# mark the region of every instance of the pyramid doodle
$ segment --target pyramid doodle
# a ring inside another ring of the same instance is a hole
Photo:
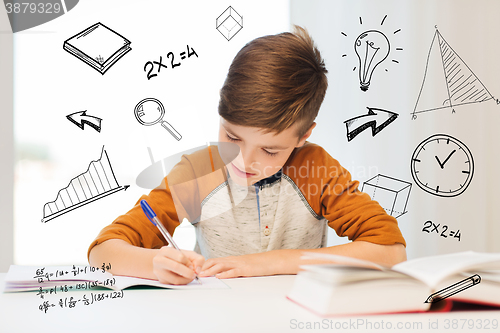
[[[460,105],[484,102],[494,98],[482,83],[457,53],[451,47],[442,36],[437,29],[432,41],[427,60],[426,67],[421,89],[419,93],[413,114],[415,119],[415,114],[420,113],[455,107]]]

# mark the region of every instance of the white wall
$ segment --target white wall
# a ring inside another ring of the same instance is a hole
[[[497,125],[500,115],[500,107],[493,102],[459,107],[456,114],[445,111],[420,116],[413,122],[410,117],[421,85],[426,59],[436,26],[494,96],[499,95],[498,76],[500,65],[496,60],[499,49],[493,32],[500,28],[496,15],[500,3],[486,0],[470,1],[291,1],[289,14],[288,1],[202,1],[192,2],[158,1],[83,1],[62,17],[14,36],[14,67],[6,68],[14,71],[14,127],[17,152],[20,156],[15,169],[14,226],[9,212],[12,206],[12,135],[8,99],[2,100],[0,188],[2,217],[0,271],[4,271],[12,261],[11,248],[15,246],[14,262],[18,264],[62,264],[85,263],[87,246],[101,228],[130,207],[145,190],[135,186],[44,224],[40,222],[44,203],[53,200],[58,191],[73,177],[84,170],[90,161],[99,157],[101,146],[105,145],[119,183],[134,185],[136,175],[151,163],[146,147],[150,147],[156,160],[216,139],[218,93],[231,60],[245,43],[256,37],[290,30],[290,22],[307,27],[326,59],[330,85],[311,140],[323,146],[362,182],[378,174],[387,175],[413,183],[406,214],[398,219],[408,245],[409,257],[465,250],[500,251],[500,246],[496,240],[500,234],[499,214],[496,208],[500,181],[495,169],[499,162]],[[471,149],[477,168],[471,184],[465,192],[456,198],[435,197],[417,188],[410,174],[410,160],[414,149],[421,141],[435,133],[446,133],[463,141]],[[132,50],[103,76],[62,49],[64,40],[96,22],[102,22],[132,41]],[[353,49],[353,37],[369,29],[379,29],[387,34],[393,48],[388,62],[380,65],[368,92],[362,94],[354,67],[358,65]],[[184,136],[178,143],[160,127],[139,126],[131,110],[139,100],[148,97],[158,97],[167,109],[166,119]],[[366,113],[367,106],[385,109],[398,113],[399,117],[374,138],[368,129],[348,143],[344,121]],[[144,64],[172,52],[179,54],[187,43],[197,51],[199,58],[192,58],[148,81],[143,70]],[[230,4],[244,17],[244,28],[229,42],[215,30],[215,18]],[[101,134],[89,128],[82,131],[64,117],[80,109],[104,119]],[[461,232],[461,241],[422,232],[423,224],[427,219]],[[344,243],[332,231],[328,244]],[[4,53],[2,48],[2,66],[8,65]],[[9,38],[7,34],[0,34],[2,43]],[[1,24],[8,24],[4,16]]]
[[[0,211],[2,215],[0,221],[0,272],[7,271],[9,265],[13,263],[13,166],[14,154],[13,131],[13,84],[12,60],[13,41],[12,34],[4,33],[10,30],[8,19],[3,7],[0,11],[0,52],[0,115],[1,115],[0,128]]]
[[[232,59],[242,46],[257,37],[289,30],[288,1],[161,1],[83,0],[73,9],[61,17],[37,27],[15,34],[15,138],[18,152],[22,155],[16,165],[15,218],[15,263],[24,265],[51,264],[85,264],[87,248],[102,228],[132,207],[140,196],[149,191],[135,186],[136,176],[151,163],[147,147],[151,148],[155,160],[217,140],[219,92]],[[126,192],[122,191],[82,207],[45,223],[41,223],[42,209],[45,203],[54,200],[59,190],[67,185],[71,178],[85,171],[90,161],[98,159],[103,145],[107,151],[119,185],[132,185]],[[97,22],[101,22],[130,40],[132,50],[103,75],[62,49],[65,40]],[[178,142],[159,125],[148,127],[140,125],[135,118],[133,111],[136,104],[146,97],[155,97],[162,102],[166,110],[165,119],[183,136]],[[243,17],[243,29],[228,42],[215,28],[216,18],[230,5]],[[102,129],[100,134],[89,127],[82,131],[66,119],[66,115],[87,109],[87,114],[102,118]],[[158,76],[148,80],[143,68],[147,61],[159,61],[160,55],[169,68],[162,68]],[[181,66],[172,69],[167,54],[173,51],[176,63],[188,44],[199,54],[181,61]],[[194,236],[190,230],[178,229],[173,237],[183,234]]]
[[[500,49],[496,36],[500,26],[497,13],[500,8],[500,2],[484,0],[472,1],[399,1],[393,0],[363,1],[291,0],[291,23],[306,27],[314,38],[326,60],[329,76],[329,89],[317,120],[318,124],[311,139],[323,146],[346,167],[351,170],[353,177],[363,182],[379,173],[413,183],[409,198],[408,213],[398,218],[399,224],[407,241],[409,257],[468,250],[485,251],[500,251],[499,241],[500,227],[498,210],[500,178],[496,169],[500,159],[498,149],[500,134],[497,128],[500,118],[500,107],[493,101],[457,107],[454,115],[449,109],[421,114],[413,122],[411,118],[422,82],[426,61],[436,25],[444,38],[484,84],[493,96],[500,97],[498,53]],[[461,140],[471,150],[475,164],[475,172],[470,186],[459,196],[452,198],[439,197],[425,192],[415,184],[410,173],[410,161],[416,146],[430,135],[444,133]],[[353,68],[359,66],[353,42],[360,33],[372,29],[381,31],[389,38],[391,49],[388,59],[375,70],[369,90],[365,92],[360,91],[358,77]],[[344,121],[367,113],[366,107],[374,107],[388,110],[400,114],[396,120],[374,137],[368,128],[348,143]],[[448,231],[460,230],[461,240],[442,237],[435,232],[429,234],[422,231],[427,219],[439,225],[440,234],[444,225],[448,225]],[[431,89],[439,89],[439,83],[430,81]]]

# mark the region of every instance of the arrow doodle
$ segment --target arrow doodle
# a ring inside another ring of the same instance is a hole
[[[353,118],[345,121],[347,132],[347,137],[348,141],[350,141],[367,128],[372,127],[372,135],[373,137],[395,120],[399,116],[396,113],[382,109],[367,107],[368,113],[364,115]],[[377,123],[379,124],[377,127]]]
[[[84,130],[84,124],[86,124],[93,128],[98,132],[100,132],[101,128],[101,123],[102,119],[97,117],[91,116],[86,115],[86,111],[87,110],[83,111],[76,112],[66,116],[66,118],[83,130]]]

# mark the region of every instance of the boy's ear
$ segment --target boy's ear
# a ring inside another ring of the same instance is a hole
[[[316,124],[314,121],[311,126],[306,132],[299,140],[299,141],[296,147],[300,147],[304,145],[305,141],[311,136],[313,128],[314,129],[316,125]]]

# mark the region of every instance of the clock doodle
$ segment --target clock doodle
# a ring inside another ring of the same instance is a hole
[[[460,141],[448,135],[442,134],[437,134],[428,138],[419,144],[412,155],[411,162],[411,173],[414,180],[419,187],[425,191],[434,195],[444,197],[452,197],[457,196],[464,192],[469,185],[472,179],[474,171],[474,164],[472,155],[469,149]]]

